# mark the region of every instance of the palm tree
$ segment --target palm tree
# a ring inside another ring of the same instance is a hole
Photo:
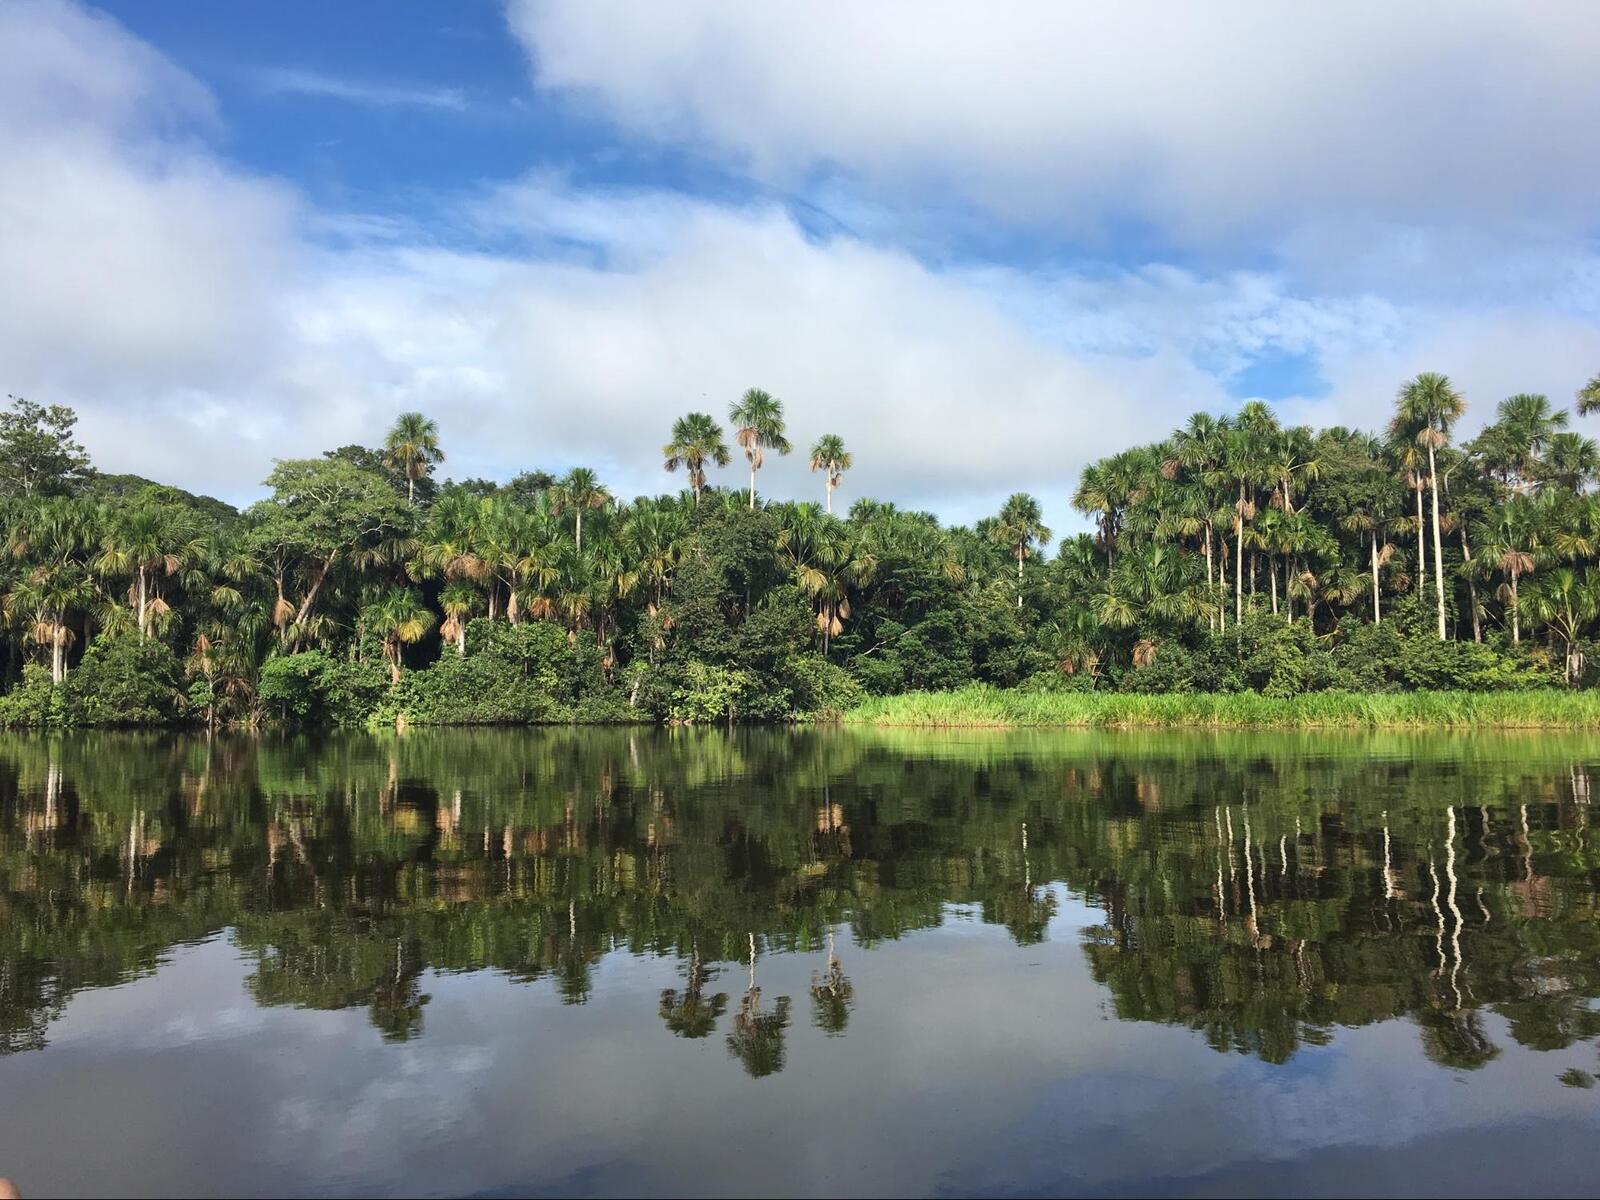
[[[851,614],[850,589],[867,586],[877,569],[878,561],[866,535],[822,513],[813,503],[795,506],[780,536],[780,543],[792,557],[796,579],[816,605],[816,625],[822,636],[822,653],[827,657],[833,637],[838,635]]]
[[[1023,563],[1035,552],[1035,544],[1043,545],[1049,542],[1053,532],[1042,523],[1042,511],[1037,500],[1026,493],[1017,493],[1008,498],[990,532],[990,540],[1006,549],[1017,563],[1017,608],[1022,608]]]
[[[1478,440],[1488,451],[1485,465],[1500,472],[1503,481],[1514,493],[1526,493],[1537,481],[1552,439],[1567,425],[1568,415],[1564,410],[1552,411],[1548,399],[1540,394],[1517,394],[1502,400],[1498,406],[1496,422],[1481,434]]]
[[[1576,394],[1576,404],[1579,415],[1586,416],[1600,410],[1600,373],[1590,379]]]
[[[66,651],[76,636],[70,622],[73,612],[85,613],[99,598],[87,572],[86,552],[92,544],[95,510],[85,501],[64,497],[53,497],[27,504],[13,515],[5,534],[8,555],[23,562],[22,576],[3,602],[6,618],[23,625],[25,638],[40,647],[48,647],[52,682],[59,685],[66,678]]]
[[[1465,400],[1445,375],[1426,371],[1402,386],[1396,397],[1396,412],[1390,427],[1394,432],[1415,431],[1415,439],[1427,452],[1432,509],[1432,532],[1439,640],[1446,639],[1446,622],[1443,583],[1442,544],[1436,452],[1447,444],[1451,428],[1464,412]]]
[[[762,467],[765,450],[773,450],[780,454],[788,454],[792,448],[784,435],[785,430],[782,403],[762,389],[750,388],[730,407],[730,422],[735,426],[735,440],[745,453],[750,466],[749,509],[754,510],[756,472]]]
[[[381,640],[385,658],[389,665],[392,683],[399,683],[402,667],[401,656],[402,646],[416,643],[433,628],[435,617],[414,589],[393,586],[362,611],[362,623]]]
[[[167,612],[167,605],[155,589],[155,578],[160,575],[171,576],[181,570],[188,559],[204,553],[204,544],[195,525],[182,510],[149,504],[137,504],[114,515],[108,524],[95,565],[101,574],[132,576],[131,600],[141,641],[147,638],[152,617]]]
[[[710,414],[691,412],[673,422],[671,441],[663,447],[664,467],[669,473],[681,466],[686,467],[696,505],[706,481],[705,464],[708,460],[719,466],[726,466],[732,458],[723,437],[722,429]]]
[[[1229,419],[1199,412],[1192,415],[1183,427],[1175,431],[1169,441],[1170,451],[1160,464],[1161,475],[1169,479],[1189,478],[1197,490],[1199,514],[1203,529],[1203,543],[1208,589],[1214,587],[1216,572],[1213,554],[1217,512],[1223,507],[1222,488],[1227,481],[1224,468],[1227,439],[1231,426]],[[1219,604],[1215,615],[1225,629],[1225,610]]]
[[[386,461],[391,469],[402,472],[407,482],[407,501],[414,503],[415,482],[430,473],[433,466],[444,461],[445,456],[439,445],[437,422],[418,412],[401,413],[385,439]]]
[[[1540,487],[1553,486],[1575,492],[1584,492],[1600,472],[1600,448],[1594,440],[1572,432],[1560,432],[1550,437],[1543,460],[1538,467]]]
[[[1381,624],[1381,570],[1393,555],[1394,547],[1384,536],[1391,517],[1381,508],[1372,504],[1366,508],[1354,511],[1342,519],[1341,525],[1346,531],[1365,536],[1369,542],[1370,562],[1369,576],[1374,624]]]
[[[1235,613],[1236,625],[1242,622],[1243,604],[1245,525],[1254,520],[1257,510],[1255,489],[1261,483],[1272,479],[1270,459],[1271,442],[1279,431],[1277,420],[1268,406],[1257,400],[1244,404],[1224,440],[1222,469],[1237,487],[1237,498],[1234,503],[1235,561]]]
[[[606,487],[600,483],[595,472],[587,468],[573,468],[557,485],[554,491],[554,504],[556,513],[561,513],[570,508],[575,514],[575,547],[581,552],[583,543],[582,522],[584,510],[600,510],[612,502],[612,495]]]
[[[832,495],[834,490],[842,481],[843,475],[853,464],[852,456],[845,448],[842,438],[834,434],[825,434],[816,441],[811,450],[810,469],[814,472],[821,470],[825,473],[826,499],[826,511],[832,515]]]
[[[1563,565],[1552,570],[1537,583],[1528,599],[1529,612],[1544,623],[1562,639],[1565,649],[1565,678],[1569,686],[1577,686],[1583,675],[1585,657],[1579,645],[1583,630],[1600,615],[1600,573],[1593,568],[1578,571]]]
[[[1507,579],[1498,592],[1510,615],[1514,645],[1520,642],[1520,607],[1519,584],[1521,577],[1535,570],[1539,538],[1531,502],[1524,498],[1517,498],[1497,509],[1491,522],[1480,529],[1474,539],[1480,546],[1483,562],[1498,568]]]
[[[439,604],[446,617],[440,628],[441,636],[454,642],[459,656],[465,656],[467,623],[477,606],[479,597],[476,589],[464,579],[450,581],[440,593]]]

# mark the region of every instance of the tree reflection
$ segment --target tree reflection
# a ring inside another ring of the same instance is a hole
[[[843,928],[860,951],[975,910],[1021,946],[1046,942],[1059,897],[1071,894],[1104,914],[1080,946],[1116,1017],[1188,1026],[1215,1048],[1279,1062],[1347,1027],[1406,1017],[1432,1061],[1459,1070],[1491,1060],[1495,1012],[1518,1044],[1551,1050],[1600,1039],[1600,858],[1589,830],[1590,746],[1584,738],[1476,738],[1024,735],[953,739],[885,732],[575,730],[414,732],[402,737],[0,737],[0,1053],[40,1048],[72,994],[155,971],[172,947],[223,933],[249,959],[248,991],[260,1004],[366,1011],[388,1039],[425,1032],[425,973],[492,969],[580,1004],[594,992],[596,965],[616,951],[680,961],[683,982],[660,993],[659,1017],[675,1037],[725,1035],[731,1054],[755,1076],[782,1069],[791,1001],[765,1001],[755,981],[756,954],[827,951],[809,986],[815,1031],[842,1034],[860,1001],[835,952],[833,929]],[[750,984],[737,1008],[709,988],[718,966],[749,960]]]
[[[834,932],[830,929],[827,936],[827,957],[825,969],[821,974],[813,972],[810,990],[814,1007],[813,1020],[815,1025],[831,1036],[838,1036],[844,1033],[854,1001],[854,987],[845,975],[835,951]]]
[[[791,1000],[789,996],[778,996],[771,1012],[764,1011],[761,990],[756,983],[756,952],[755,937],[753,932],[750,936],[749,961],[749,984],[726,1040],[729,1051],[737,1058],[750,1076],[760,1078],[780,1072],[785,1064],[784,1036],[789,1023]]]
[[[728,996],[720,992],[708,997],[704,994],[707,971],[697,943],[692,947],[685,988],[681,993],[674,989],[663,989],[660,999],[660,1014],[667,1026],[676,1036],[694,1039],[708,1037],[714,1030],[717,1022],[726,1009]]]

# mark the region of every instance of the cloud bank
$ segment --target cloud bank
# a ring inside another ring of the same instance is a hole
[[[439,418],[455,476],[595,464],[626,494],[676,488],[658,460],[672,417],[694,408],[720,415],[743,388],[761,385],[786,400],[794,442],[837,431],[858,459],[843,498],[874,495],[972,520],[1018,488],[1037,492],[1058,530],[1075,524],[1066,500],[1085,461],[1131,442],[1158,437],[1195,409],[1232,406],[1250,364],[1289,355],[1313,363],[1320,385],[1281,405],[1291,419],[1378,423],[1399,380],[1421,369],[1450,370],[1482,410],[1509,391],[1546,390],[1561,400],[1600,364],[1594,321],[1599,268],[1566,209],[1600,159],[1572,151],[1591,123],[1561,123],[1600,83],[1569,64],[1587,10],[1565,7],[1522,37],[1485,49],[1494,20],[1470,5],[1426,54],[1411,15],[1397,14],[1380,38],[1372,11],[1297,36],[1301,55],[1262,75],[1285,36],[1273,9],[1245,9],[1222,25],[1068,24],[1052,7],[1029,38],[1013,16],[958,39],[945,9],[841,8],[831,38],[767,5],[674,11],[639,5],[622,18],[602,5],[511,5],[511,28],[530,46],[536,82],[656,140],[684,139],[762,176],[829,167],[869,180],[857,194],[881,215],[869,228],[816,233],[780,197],[731,202],[649,187],[593,187],[546,167],[443,198],[435,216],[319,210],[289,181],[256,175],[218,152],[227,116],[200,82],[113,22],[75,4],[22,0],[0,9],[0,157],[13,184],[0,192],[0,387],[80,409],[84,437],[102,468],[138,471],[240,501],[254,497],[272,459],[378,437],[397,412],[418,407]],[[1189,261],[1084,261],[1043,265],[930,255],[895,242],[894,190],[931,177],[958,179],[997,221],[1088,223],[1120,203],[1210,250]],[[1528,83],[1494,119],[1459,96],[1458,72],[1470,54],[1501,64],[1490,83]],[[1248,214],[1279,232],[1248,267],[1210,261]],[[762,473],[772,495],[821,496],[800,454]],[[1316,238],[1340,214],[1373,214],[1362,235],[1325,247]],[[1538,240],[1495,241],[1491,231],[1539,211],[1549,220]],[[1396,65],[1417,52],[1404,95]],[[1362,129],[1367,170],[1351,178]],[[1404,224],[1433,213],[1454,226]]]

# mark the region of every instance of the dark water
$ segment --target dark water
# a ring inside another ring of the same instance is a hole
[[[1590,737],[1404,737],[563,731],[289,739],[0,738],[0,1168],[29,1194],[570,1193],[1593,1193],[1599,1176],[1600,840],[1590,825],[1600,746]]]

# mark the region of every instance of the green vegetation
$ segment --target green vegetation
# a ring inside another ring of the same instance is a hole
[[[1139,694],[1034,692],[977,685],[950,692],[919,692],[871,699],[844,715],[845,722],[871,725],[929,727],[1282,728],[1396,728],[1441,727],[1525,729],[1600,729],[1600,693],[1547,690],[1513,693],[1424,692],[1397,694],[1314,693],[1274,699],[1254,693],[1220,694]]]
[[[378,441],[273,464],[267,498],[243,510],[132,476],[98,475],[73,436],[73,412],[16,399],[0,420],[0,725],[527,722],[607,721],[768,722],[842,713],[867,698],[971,688],[1019,688],[1016,713],[1156,713],[1220,723],[1376,723],[1491,710],[1450,694],[1414,707],[1368,695],[1584,690],[1596,681],[1591,652],[1600,622],[1600,450],[1542,395],[1512,395],[1472,440],[1455,440],[1466,403],[1444,375],[1421,374],[1400,388],[1386,434],[1284,426],[1258,401],[1227,417],[1198,413],[1166,439],[1089,464],[1072,496],[1095,530],[1052,542],[1038,498],[1019,492],[970,528],[867,498],[834,516],[834,491],[861,473],[839,434],[816,436],[808,464],[823,480],[824,503],[763,502],[756,486],[766,453],[790,453],[783,402],[753,387],[729,406],[729,432],[702,411],[672,421],[662,465],[688,476],[685,492],[623,501],[589,467],[527,472],[505,483],[435,478],[446,452],[438,423],[407,412]],[[1570,723],[1583,707],[1552,696],[1503,702],[1498,720]],[[1257,694],[1231,703],[1049,700],[1055,694]],[[997,700],[912,698],[876,712],[991,713]],[[744,453],[749,485],[719,488],[707,476],[733,459]],[[1600,377],[1579,392],[1579,415],[1594,411]]]

